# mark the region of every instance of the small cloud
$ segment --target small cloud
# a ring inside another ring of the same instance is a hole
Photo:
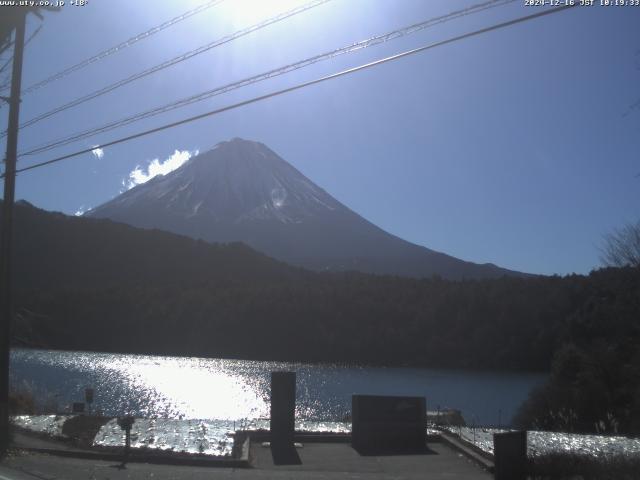
[[[104,149],[101,148],[97,145],[95,145],[91,152],[97,159],[102,159],[104,155]]]
[[[86,206],[82,205],[74,212],[74,216],[78,217],[81,216],[91,208],[86,208],[84,207]]]
[[[199,150],[192,151],[184,150],[185,151],[175,150],[173,154],[163,161],[156,158],[149,163],[145,169],[138,165],[135,169],[130,172],[127,179],[123,179],[122,186],[127,190],[146,182],[158,175],[165,175],[177,169],[193,156],[199,155]]]

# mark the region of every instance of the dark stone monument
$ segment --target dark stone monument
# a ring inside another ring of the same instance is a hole
[[[527,431],[515,431],[517,432],[495,433],[493,437],[494,443],[494,478],[497,480],[525,480],[527,472]]]
[[[295,448],[294,441],[295,419],[296,377],[295,372],[271,372],[270,432],[272,456],[275,464],[285,465],[286,464],[301,464],[300,460]]]
[[[72,413],[84,413],[85,409],[85,403],[81,402],[73,402],[72,407]]]
[[[426,441],[426,401],[424,397],[405,397],[361,395],[352,395],[352,446],[360,453],[365,455],[386,454],[408,454],[423,453],[427,452]]]

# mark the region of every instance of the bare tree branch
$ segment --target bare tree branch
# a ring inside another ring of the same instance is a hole
[[[601,250],[601,261],[604,265],[616,267],[631,266],[640,267],[640,221],[627,225],[604,236],[604,244]]]

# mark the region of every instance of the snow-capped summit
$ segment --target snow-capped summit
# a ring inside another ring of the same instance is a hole
[[[321,270],[354,270],[415,276],[430,276],[436,273],[447,278],[481,278],[513,273],[490,264],[480,265],[460,260],[405,241],[378,228],[336,200],[262,143],[235,138],[216,145],[213,149],[193,157],[178,169],[139,185],[85,214],[96,218],[108,218],[144,228],[157,228],[213,242],[243,241],[256,249],[286,262]]]
[[[339,208],[339,203],[263,144],[236,138],[218,144],[211,150],[191,158],[180,168],[164,176],[157,176],[148,183],[136,187],[93,211],[94,216],[112,216],[113,209],[138,209],[142,206],[153,208],[162,204],[163,210],[171,215],[212,223],[243,223],[255,220],[272,220],[284,223],[299,223],[324,211]]]

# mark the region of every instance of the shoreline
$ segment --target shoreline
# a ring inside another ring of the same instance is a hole
[[[386,368],[393,369],[398,368],[440,370],[452,373],[466,373],[494,375],[507,375],[511,374],[518,375],[549,375],[549,370],[537,370],[510,368],[502,369],[449,367],[444,364],[429,365],[418,363],[381,363],[362,361],[320,360],[278,359],[253,357],[249,358],[216,356],[182,355],[173,353],[141,352],[128,352],[115,349],[111,351],[99,350],[72,350],[60,348],[17,345],[11,344],[11,351],[24,350],[42,352],[62,352],[86,354],[121,355],[141,357],[161,357],[171,359],[182,359],[186,358],[193,359],[270,363],[294,365],[303,367],[308,366],[322,366],[344,368]]]
[[[268,442],[269,432],[268,420],[238,426],[236,430],[215,430],[209,438],[198,428],[213,424],[215,420],[191,420],[137,418],[132,429],[132,451],[143,451],[148,454],[152,453],[203,457],[229,458],[237,455],[238,441],[250,437]],[[22,434],[45,441],[54,441],[71,449],[94,450],[108,452],[121,451],[124,444],[124,433],[119,429],[115,430],[113,425],[117,425],[115,417],[97,417],[85,415],[21,415],[12,417],[13,428]],[[556,432],[528,431],[528,449],[530,457],[543,457],[566,453],[593,457],[612,458],[618,456],[640,459],[640,439],[618,435],[593,435]],[[427,434],[429,440],[447,441],[451,440],[471,450],[487,459],[491,459],[493,455],[492,438],[495,433],[511,430],[483,427],[451,426],[428,423]],[[297,422],[295,437],[305,441],[348,442],[351,437],[350,423],[345,422]],[[188,449],[188,440],[193,445],[210,442],[217,434],[231,440],[214,455],[214,449]],[[165,443],[160,439],[167,433],[177,442],[173,445]],[[110,434],[110,442],[101,441]]]

